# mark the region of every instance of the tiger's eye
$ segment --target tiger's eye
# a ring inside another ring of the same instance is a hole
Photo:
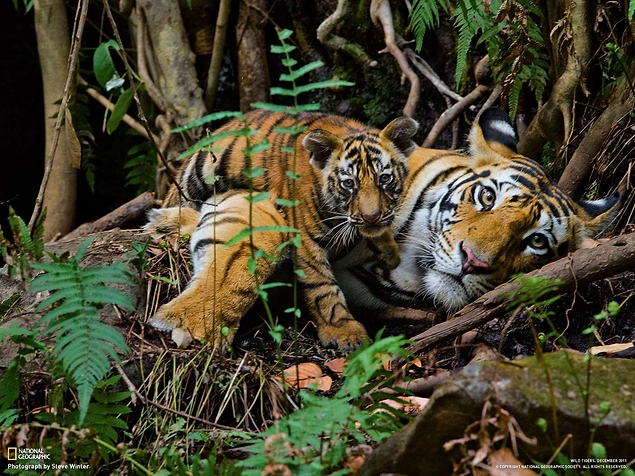
[[[393,180],[393,176],[392,174],[384,173],[385,174],[381,174],[379,178],[379,183],[383,185],[385,185],[390,184]]]
[[[489,210],[493,207],[495,203],[496,197],[495,193],[493,189],[489,187],[482,186],[478,193],[478,200],[482,205],[484,210]]]
[[[351,189],[354,187],[355,183],[353,179],[342,179],[340,183],[343,188],[347,189]]]
[[[530,244],[533,248],[538,249],[542,249],[546,247],[548,243],[546,237],[542,234],[538,233],[534,233],[530,238]]]

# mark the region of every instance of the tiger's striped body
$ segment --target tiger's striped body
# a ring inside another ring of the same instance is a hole
[[[277,128],[293,128],[297,119],[289,114],[255,111],[247,115],[249,127],[259,132],[250,137],[251,146],[267,139],[271,145],[269,149],[251,156],[251,169],[262,167],[265,173],[253,179],[253,189],[270,192],[272,204],[276,199],[301,200],[296,209],[297,225],[302,237],[302,245],[298,250],[298,264],[303,273],[300,279],[308,309],[315,321],[322,344],[346,347],[358,346],[367,336],[363,327],[352,316],[331,269],[329,261],[365,238],[384,268],[395,268],[399,262],[399,253],[390,228],[407,173],[406,162],[408,156],[416,146],[411,140],[417,128],[416,122],[408,118],[398,118],[381,131],[364,126],[356,121],[336,116],[309,113],[301,114],[297,118],[299,125],[306,129],[296,138],[303,146],[298,148],[295,170],[301,177],[294,182],[288,178],[287,171],[293,170],[293,155],[284,151],[293,147],[293,135],[276,132]],[[215,162],[211,154],[201,152],[193,156],[183,165],[179,182],[187,198],[198,201],[181,200],[176,189],[172,190],[165,203],[171,207],[155,213],[150,219],[157,230],[170,230],[179,205],[200,209],[200,202],[209,201],[214,193],[221,194],[228,190],[245,189],[250,183],[243,172],[248,168],[248,160],[244,153],[247,143],[245,137],[227,137],[213,144],[220,151]],[[183,326],[196,337],[210,336],[210,326],[202,327],[189,316],[210,314],[211,305],[190,305],[194,301],[188,297],[178,299],[158,310],[155,321],[170,327]],[[218,251],[215,241],[209,238],[193,243],[196,283],[211,273],[210,263],[220,264],[204,254]],[[234,120],[217,130],[215,134],[244,128],[244,122]],[[293,226],[290,208],[282,208],[276,214],[285,224]],[[264,203],[257,211],[259,215],[272,212]],[[208,300],[218,302],[212,287],[208,289]],[[219,213],[207,210],[207,220],[213,220]],[[213,176],[216,180],[214,190],[206,179]],[[244,300],[243,313],[252,301]],[[223,225],[223,220],[216,220],[216,228]],[[200,220],[205,224],[205,214]],[[188,219],[194,215],[188,211]],[[232,223],[239,218],[235,214]]]
[[[471,146],[469,156],[446,151],[418,148],[411,155],[401,203],[391,227],[400,247],[401,262],[395,270],[386,270],[376,262],[376,257],[366,242],[362,241],[348,253],[332,258],[334,275],[348,302],[360,307],[374,309],[395,306],[421,307],[433,302],[451,313],[517,273],[539,267],[583,246],[610,222],[618,209],[620,201],[615,197],[590,202],[574,203],[560,190],[550,183],[542,169],[534,162],[515,153],[515,137],[507,115],[498,110],[485,113],[470,135]],[[174,209],[158,210],[154,222],[175,230],[178,223],[192,230],[197,226],[198,216],[195,211],[185,220],[175,215]],[[232,265],[223,286],[226,290],[237,289],[238,294],[249,288],[247,268]],[[278,223],[285,220],[270,202],[258,203],[267,213],[257,212],[257,224]],[[192,249],[196,251],[200,240],[210,240],[204,218],[192,240]],[[243,200],[235,203],[234,215],[244,217],[248,212],[248,203]],[[284,241],[283,236],[270,234],[266,245],[271,249]],[[262,280],[271,272],[266,263],[259,263],[257,272]],[[192,283],[202,283],[209,272],[200,271]],[[215,250],[219,257],[233,252],[218,245]],[[216,304],[227,308],[231,306],[223,303],[221,298]]]

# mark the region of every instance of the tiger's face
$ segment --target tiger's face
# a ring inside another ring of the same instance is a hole
[[[342,138],[324,130],[312,130],[303,138],[303,145],[311,154],[310,162],[322,174],[321,196],[323,202],[333,215],[333,219],[339,218],[343,234],[348,234],[351,238],[359,232],[365,236],[372,236],[392,223],[407,174],[407,159],[417,145],[411,139],[418,127],[415,121],[405,116],[395,120],[377,134],[361,133]]]
[[[457,167],[455,174],[450,173],[442,185],[428,189],[410,235],[414,248],[405,252],[414,255],[421,274],[425,292],[446,309],[452,311],[456,310],[507,280],[513,275],[538,268],[588,244],[591,238],[612,215],[619,201],[617,197],[577,204],[551,182],[537,163],[515,153],[515,139],[511,126],[498,115],[503,111],[495,110],[480,121],[480,126],[473,129],[471,136],[471,155],[468,159],[446,158]]]

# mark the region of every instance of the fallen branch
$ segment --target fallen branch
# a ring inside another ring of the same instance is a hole
[[[614,238],[594,248],[579,250],[568,256],[525,275],[527,277],[543,277],[557,279],[561,281],[557,288],[544,296],[545,299],[558,294],[574,291],[577,286],[615,275],[635,268],[635,232]],[[439,324],[412,338],[414,343],[408,350],[414,353],[418,353],[447,339],[460,335],[469,330],[473,329],[505,314],[508,303],[504,296],[518,289],[520,285],[513,281],[499,286],[460,310],[452,319]]]
[[[403,109],[403,114],[413,118],[419,101],[420,93],[420,84],[418,75],[410,68],[407,57],[397,44],[393,21],[392,11],[388,0],[371,0],[370,15],[373,22],[377,27],[381,27],[384,33],[386,48],[379,53],[389,52],[397,61],[404,75],[410,83],[410,90],[406,104]]]
[[[72,239],[119,227],[131,221],[138,220],[144,216],[146,211],[159,205],[152,192],[145,192],[134,199],[119,207],[113,211],[93,222],[83,224],[63,237],[66,239]]]
[[[349,41],[344,38],[334,34],[333,30],[342,24],[348,14],[349,8],[349,0],[338,0],[336,10],[319,25],[316,34],[319,41],[325,46],[334,50],[340,50],[351,56],[356,62],[373,67],[377,66],[377,61],[372,60],[361,47],[360,45]]]

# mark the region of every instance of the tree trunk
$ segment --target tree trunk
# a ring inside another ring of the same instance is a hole
[[[50,150],[55,127],[56,117],[59,111],[59,102],[63,96],[70,52],[70,36],[64,0],[36,0],[34,4],[36,36],[43,83],[46,138],[46,153]],[[71,165],[70,147],[63,125],[55,153],[50,177],[44,195],[43,206],[47,211],[44,238],[46,242],[57,235],[64,235],[74,228],[76,211],[77,170]]]
[[[170,109],[177,114],[179,123],[184,124],[200,118],[207,112],[203,100],[203,92],[198,83],[195,66],[195,56],[190,47],[184,27],[178,3],[170,0],[139,0],[138,5],[143,9],[154,54],[159,71],[159,78],[154,78]]]
[[[251,108],[250,104],[256,102],[266,102],[270,100],[269,92],[270,88],[268,66],[266,56],[267,49],[262,25],[264,21],[264,16],[251,5],[262,11],[266,11],[266,0],[239,0],[239,19],[236,28],[238,51],[238,73],[240,97],[240,108],[244,113]]]

